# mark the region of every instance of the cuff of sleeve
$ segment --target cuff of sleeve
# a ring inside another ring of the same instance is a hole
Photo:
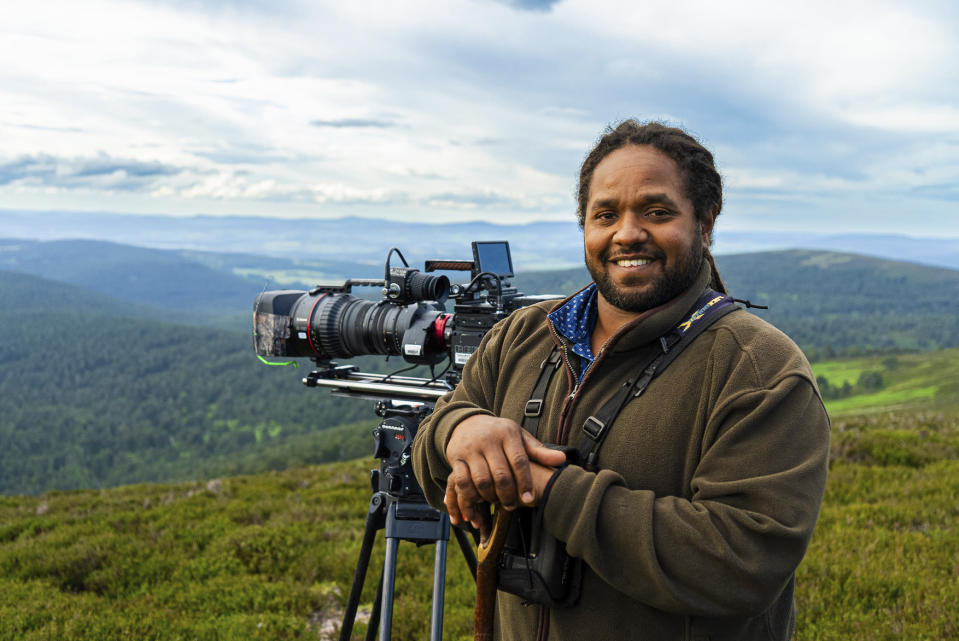
[[[562,472],[569,464],[564,464],[556,469],[545,486],[539,505],[541,513],[545,511],[545,507],[547,503],[553,487],[557,479]]]
[[[597,473],[590,472],[576,465],[569,465],[556,476],[550,495],[561,499],[551,500],[544,507],[544,525],[547,531],[560,540],[570,544],[577,530],[581,536],[594,528],[591,524],[600,508],[606,493],[611,486],[623,485],[623,480],[618,474],[610,470],[601,470]]]
[[[552,485],[548,496],[560,496],[560,500],[547,501],[543,506],[544,524],[547,530],[560,540],[567,541],[587,497],[595,475],[576,465],[568,465],[558,471],[551,480]]]

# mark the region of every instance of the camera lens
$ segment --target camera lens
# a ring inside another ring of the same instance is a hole
[[[422,347],[429,353],[432,323],[444,311],[438,304],[421,302],[408,305],[398,305],[383,301],[376,302],[360,299],[346,293],[310,293],[289,291],[275,291],[262,293],[256,300],[254,311],[254,331],[256,352],[263,356],[309,357],[325,359],[354,357],[358,355],[373,354],[410,356],[409,349],[404,355],[404,337],[412,326],[423,334]],[[443,285],[436,277],[427,277],[421,286],[430,293],[438,292]],[[432,359],[433,354],[420,353],[416,355]]]
[[[412,300],[426,300],[445,301],[449,294],[450,284],[447,276],[437,275],[430,275],[417,272],[412,274],[409,278],[409,288]]]

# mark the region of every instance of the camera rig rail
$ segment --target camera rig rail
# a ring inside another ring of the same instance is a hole
[[[361,372],[353,365],[338,365],[330,360],[325,367],[315,370],[302,379],[307,387],[329,387],[334,395],[357,398],[362,398],[376,401],[391,400],[410,402],[431,402],[437,400],[451,390],[452,386],[445,382],[418,377],[395,376]]]

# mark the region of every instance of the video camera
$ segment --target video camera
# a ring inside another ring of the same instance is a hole
[[[397,248],[392,248],[387,255],[383,280],[349,279],[339,285],[319,285],[308,291],[284,290],[262,292],[255,300],[253,318],[255,351],[262,357],[309,357],[324,369],[303,381],[309,385],[319,384],[322,377],[341,379],[357,374],[355,367],[339,368],[331,363],[331,359],[373,354],[400,356],[409,363],[432,366],[448,358],[449,365],[444,381],[391,376],[380,391],[388,398],[407,395],[397,388],[435,388],[424,397],[436,399],[458,383],[465,363],[476,350],[486,332],[498,321],[521,307],[558,296],[525,296],[511,286],[508,279],[514,276],[509,244],[505,241],[473,241],[473,260],[427,260],[423,272],[410,267]],[[355,286],[382,287],[383,298],[378,301],[365,300],[351,295]],[[447,276],[431,274],[437,271],[470,271],[471,279],[468,283],[451,285]],[[390,259],[395,251],[404,267],[390,267]],[[454,312],[448,313],[444,303],[451,298]],[[413,393],[415,398],[424,398],[423,393]],[[370,375],[373,379],[383,379],[383,375]]]

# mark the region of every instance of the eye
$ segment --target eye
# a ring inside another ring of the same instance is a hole
[[[602,209],[604,210],[599,210],[594,213],[593,218],[598,221],[605,222],[613,220],[618,216],[615,211],[607,209]]]

